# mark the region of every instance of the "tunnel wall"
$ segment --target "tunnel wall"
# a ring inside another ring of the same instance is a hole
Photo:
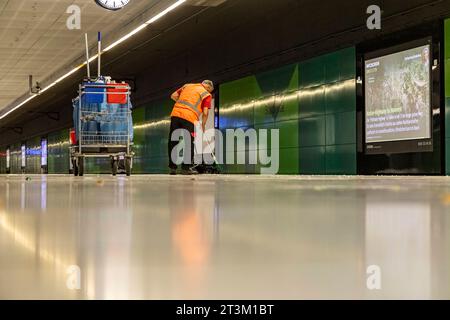
[[[21,143],[17,143],[10,146],[10,172],[13,173],[20,173],[22,172],[21,159]]]
[[[447,175],[450,175],[450,19],[445,20],[445,33],[444,31],[445,37],[445,97],[446,101],[445,114],[445,124],[446,128],[445,132],[446,150],[446,171]]]
[[[134,125],[134,152],[136,152],[133,170],[134,173],[167,173],[168,159],[168,154],[167,145],[169,133],[170,119],[170,114],[173,107],[173,102],[168,98],[149,103],[140,108],[133,111]]]
[[[305,61],[266,71],[221,84],[219,88],[218,97],[220,107],[220,129],[224,131],[230,128],[281,129],[280,146],[281,174],[357,174],[356,146],[355,67],[355,49],[352,47],[324,55]],[[169,114],[173,104],[168,98],[138,105],[133,113],[135,128],[135,148],[136,155],[133,172],[138,173],[165,173],[167,169],[167,143]],[[69,169],[68,150],[68,130],[49,133],[49,173],[67,173]],[[450,18],[445,23],[445,125],[450,126]],[[110,173],[108,160],[88,160],[87,171],[91,173]],[[22,171],[20,161],[20,143],[11,146],[11,173],[18,173]],[[258,166],[246,166],[228,165],[224,167],[226,173],[258,173]],[[446,173],[450,176],[450,130],[445,130],[446,160]],[[0,174],[6,171],[6,151],[3,147],[0,151]],[[27,161],[26,172],[36,172],[31,167],[33,162]],[[245,150],[238,150],[233,155],[240,153],[248,153],[252,147],[248,145]],[[62,143],[66,146],[50,147],[54,143]]]
[[[224,132],[228,129],[280,129],[280,174],[356,174],[356,84],[355,79],[356,71],[355,48],[352,47],[318,57],[296,64],[261,73],[221,85],[219,90],[220,114],[220,129]],[[226,165],[224,170],[228,173],[259,173],[258,166]],[[248,154],[256,148],[247,143],[246,150],[234,150],[234,158],[240,153]]]
[[[65,174],[69,172],[69,147],[70,143],[69,134],[69,129],[64,129],[52,133],[48,135],[48,172],[51,174]]]
[[[280,129],[280,174],[356,174],[356,117],[355,78],[355,48],[349,48],[302,62],[267,71],[223,84],[219,88],[219,126],[221,130],[242,128],[267,129]],[[169,133],[170,113],[174,103],[168,98],[151,102],[141,106],[133,111],[135,134],[134,143],[135,158],[133,172],[137,174],[152,173],[166,173],[168,164],[167,143]],[[69,169],[68,149],[69,145],[69,133],[67,129],[48,135],[49,151],[49,173],[67,173]],[[87,173],[110,173],[109,161],[105,159],[87,159],[86,167]],[[224,169],[225,173],[259,173],[258,165],[225,165]],[[235,150],[234,157],[239,153],[247,153],[255,147],[247,145],[246,150]]]
[[[30,174],[40,174],[41,172],[41,139],[40,137],[36,137],[32,139],[31,139],[26,142],[26,164],[25,173]]]

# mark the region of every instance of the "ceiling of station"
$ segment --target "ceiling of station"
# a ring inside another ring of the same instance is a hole
[[[95,49],[96,31],[102,31],[106,40],[118,38],[125,32],[148,17],[173,3],[173,0],[131,0],[128,6],[118,11],[109,11],[98,6],[94,0],[0,0],[0,111],[28,92],[28,76],[32,74],[35,81],[44,81],[59,76],[61,69],[73,67],[84,58],[84,33],[88,33],[90,38],[90,45]],[[66,25],[67,20],[71,14],[66,11],[70,5],[77,5],[81,10],[81,30],[69,30]]]

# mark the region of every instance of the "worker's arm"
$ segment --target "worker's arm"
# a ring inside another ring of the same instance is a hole
[[[202,127],[204,133],[206,130],[206,126],[209,114],[209,110],[208,108],[204,108],[203,110],[202,117]]]
[[[202,124],[203,132],[205,132],[206,128],[206,126],[209,114],[209,110],[211,109],[212,105],[212,98],[210,95],[209,97],[205,98],[202,103]]]

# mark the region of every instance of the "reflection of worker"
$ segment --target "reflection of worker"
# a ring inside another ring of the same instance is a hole
[[[212,240],[211,236],[212,226],[210,222],[211,212],[214,211],[214,207],[208,207],[208,202],[209,196],[206,194],[206,202],[202,204],[201,209],[197,204],[196,198],[197,192],[196,193],[194,182],[188,182],[182,185],[176,184],[169,185],[169,193],[179,195],[174,199],[169,199],[167,207],[169,208],[171,221],[170,220],[172,245],[171,248],[177,263],[177,268],[180,281],[178,285],[193,298],[204,294],[208,284],[208,268],[210,265]]]
[[[191,153],[189,163],[186,163],[186,157],[184,158],[182,166],[182,173],[190,175],[197,173],[192,167],[194,156],[194,146],[195,126],[200,122],[200,116],[202,116],[202,125],[204,132],[208,116],[212,103],[212,93],[214,89],[213,81],[206,80],[199,84],[187,84],[172,94],[171,98],[176,102],[171,115],[171,123],[169,139],[169,162],[170,174],[174,175],[176,174],[177,166],[172,158],[172,151],[177,145],[179,141],[172,141],[172,134],[179,129],[183,129],[190,133],[191,140]]]

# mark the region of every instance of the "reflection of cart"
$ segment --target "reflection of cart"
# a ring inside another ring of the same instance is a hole
[[[74,176],[83,176],[85,172],[85,158],[109,158],[111,162],[112,174],[116,175],[120,167],[124,167],[127,176],[131,175],[133,159],[133,153],[131,149],[133,142],[133,133],[130,94],[130,87],[126,84],[107,83],[103,77],[94,82],[86,81],[79,87],[79,96],[73,100],[74,113],[73,114],[76,140],[75,144],[71,148],[71,160],[73,167]]]

